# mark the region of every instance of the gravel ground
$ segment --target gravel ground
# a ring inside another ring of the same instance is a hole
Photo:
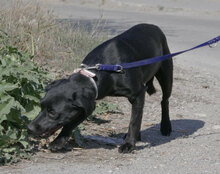
[[[219,116],[220,110],[220,75],[219,46],[214,49],[205,48],[179,56],[174,61],[174,83],[173,92],[170,102],[170,114],[172,121],[173,131],[170,137],[162,137],[159,131],[161,90],[155,80],[155,84],[158,90],[155,95],[146,97],[142,127],[142,142],[137,143],[137,150],[130,154],[119,154],[116,149],[122,141],[122,136],[126,133],[130,117],[130,105],[125,98],[105,98],[110,101],[120,106],[124,114],[117,113],[104,115],[98,118],[104,123],[86,123],[83,133],[85,140],[85,148],[76,148],[67,153],[60,153],[40,152],[35,155],[31,161],[23,161],[14,166],[9,166],[1,167],[0,173],[45,173],[49,174],[68,173],[124,173],[128,174],[137,173],[169,173],[174,174],[178,173],[183,174],[188,173],[199,174],[204,173],[217,174],[220,170],[220,120]],[[130,0],[116,1],[110,0],[104,5],[92,0],[82,3],[78,1],[56,1],[46,0],[44,6],[52,8],[63,19],[68,19],[74,21],[81,21],[90,23],[98,19],[101,13],[106,22],[105,28],[109,35],[115,35],[135,24],[142,22],[158,24],[165,31],[172,52],[188,48],[196,45],[218,35],[220,26],[219,10],[220,2],[216,0],[212,0],[208,2],[195,0],[191,3],[187,0],[181,1],[176,0],[150,1],[146,3],[142,0],[138,0],[134,2]]]

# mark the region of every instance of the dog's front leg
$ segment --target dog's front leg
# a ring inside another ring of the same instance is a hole
[[[73,128],[73,124],[71,121],[69,124],[65,125],[60,133],[53,142],[50,143],[49,148],[50,150],[55,152],[56,151],[67,151],[72,149],[68,146],[68,141],[72,131],[74,127]]]
[[[132,152],[135,148],[136,141],[137,141],[140,135],[141,122],[142,120],[143,110],[145,98],[145,91],[142,91],[139,95],[133,103],[132,101],[132,113],[130,122],[129,127],[129,129],[123,144],[119,147],[119,152],[122,153],[128,153]]]

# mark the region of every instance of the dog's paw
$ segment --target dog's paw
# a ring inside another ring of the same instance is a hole
[[[131,153],[135,148],[135,146],[134,146],[129,143],[125,143],[121,145],[118,150],[119,153]]]
[[[49,149],[53,152],[58,152],[63,151],[61,152],[66,151],[71,151],[72,149],[69,144],[68,142],[64,141],[60,140],[62,141],[58,140],[54,140],[51,144],[50,142]]]
[[[170,135],[172,131],[172,127],[170,122],[166,122],[166,123],[161,122],[161,125],[160,130],[162,135],[165,136],[170,136]]]

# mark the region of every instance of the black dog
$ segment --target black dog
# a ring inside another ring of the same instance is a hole
[[[161,131],[162,135],[168,136],[171,132],[171,123],[169,117],[169,98],[171,94],[173,77],[173,67],[172,58],[161,62],[136,68],[127,69],[122,73],[93,70],[91,70],[95,75],[94,79],[86,70],[79,70],[71,75],[68,79],[63,79],[55,81],[46,88],[46,96],[42,99],[41,104],[42,109],[38,116],[28,125],[28,130],[33,134],[45,137],[49,136],[59,128],[63,127],[62,131],[56,139],[50,145],[51,150],[59,150],[65,147],[72,130],[90,115],[95,108],[95,100],[104,98],[106,96],[123,96],[127,98],[132,105],[132,113],[128,131],[123,144],[119,147],[119,152],[126,153],[131,152],[135,147],[135,143],[140,137],[140,130],[146,91],[151,95],[156,91],[153,85],[154,75],[158,80],[163,91],[163,96],[161,104],[162,110]],[[97,47],[87,55],[82,64],[89,66],[93,66],[97,64],[117,64],[131,62],[163,55],[170,53],[165,36],[161,30],[157,26],[146,24],[139,24],[119,35],[105,42]]]

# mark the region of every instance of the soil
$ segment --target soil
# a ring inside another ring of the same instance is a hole
[[[155,85],[157,89],[157,93],[151,96],[146,95],[146,99],[141,133],[142,141],[137,143],[137,149],[131,154],[119,154],[117,148],[123,142],[123,137],[127,131],[130,115],[130,103],[124,98],[120,98],[116,97],[112,98],[108,97],[106,100],[117,105],[121,108],[122,113],[109,114],[98,116],[95,122],[88,121],[84,122],[84,129],[82,133],[84,141],[84,148],[75,148],[71,151],[66,153],[53,153],[44,149],[34,155],[31,161],[24,161],[14,166],[2,167],[4,173],[26,173],[30,171],[29,166],[42,166],[42,164],[53,164],[62,163],[62,167],[73,164],[88,165],[95,165],[98,169],[105,165],[111,164],[112,167],[110,171],[114,171],[117,173],[132,162],[141,158],[152,159],[152,157],[163,158],[170,153],[178,153],[171,159],[175,161],[176,155],[181,155],[187,162],[192,156],[187,153],[188,157],[184,157],[184,151],[191,148],[191,152],[193,156],[196,155],[200,164],[202,161],[212,163],[215,168],[211,171],[217,172],[220,154],[219,148],[220,142],[220,122],[219,118],[215,117],[220,112],[218,99],[220,94],[219,82],[209,74],[202,74],[191,69],[182,69],[177,65],[174,72],[174,80],[173,93],[170,99],[170,114],[172,121],[173,131],[170,137],[164,137],[160,135],[159,127],[161,110],[160,106],[161,96],[161,89],[155,80]],[[43,173],[47,173],[46,170],[51,171],[47,166],[43,166],[45,169]],[[154,166],[161,168],[165,167],[160,163]],[[181,148],[186,148],[182,152]],[[25,167],[25,172],[21,169]]]

